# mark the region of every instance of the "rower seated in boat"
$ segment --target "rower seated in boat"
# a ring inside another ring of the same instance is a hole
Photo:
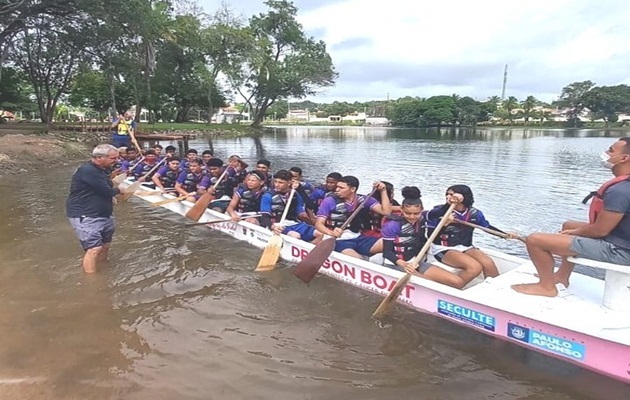
[[[125,160],[121,164],[120,168],[121,172],[130,172],[130,167],[133,167],[139,161],[141,156],[138,154],[138,150],[133,147],[126,147]]]
[[[310,196],[312,203],[312,211],[316,214],[321,203],[326,197],[333,196],[337,187],[337,183],[341,180],[342,176],[339,172],[332,172],[327,175],[325,181],[322,185],[315,187]],[[313,223],[317,222],[315,220]]]
[[[267,189],[264,183],[264,176],[256,171],[252,171],[247,176],[244,183],[238,186],[234,191],[234,193],[226,211],[233,221],[240,221],[240,214],[254,212],[258,213],[260,210],[262,196],[266,193]],[[246,221],[258,225],[258,220],[255,218],[249,218],[244,220]]]
[[[194,160],[200,160],[202,168],[203,166],[203,162],[199,159],[198,153],[199,152],[195,149],[189,149],[186,153],[186,157],[185,159],[181,161],[181,167],[183,170],[187,170],[189,166],[189,163],[193,161]]]
[[[430,235],[439,222],[440,218],[444,217],[452,219],[442,230],[433,243],[429,252],[437,260],[447,265],[462,270],[458,276],[467,284],[483,272],[485,277],[495,277],[500,274],[493,260],[480,250],[473,246],[472,240],[474,228],[456,223],[457,220],[465,221],[505,233],[489,224],[481,211],[473,207],[474,199],[472,191],[467,185],[453,185],[446,190],[446,204],[437,206],[425,214],[427,222],[428,234]],[[451,217],[444,215],[452,202],[458,203]]]
[[[171,156],[168,160],[166,164],[159,168],[157,172],[153,175],[152,180],[156,187],[163,192],[175,189],[175,185],[178,178],[182,171],[180,167],[180,158],[176,156]]]
[[[463,288],[467,283],[457,274],[450,272],[426,262],[426,258],[419,263],[416,269],[409,261],[418,254],[427,241],[426,232],[426,222],[422,214],[423,206],[420,196],[420,190],[416,187],[405,187],[402,192],[404,197],[400,210],[400,214],[391,214],[384,217],[382,227],[383,257],[394,265],[385,262],[385,266],[404,270],[409,273],[459,289]]]
[[[231,188],[227,186],[227,181],[224,179],[219,181],[224,171],[223,162],[221,159],[213,158],[207,162],[204,178],[198,186],[199,193],[209,192],[215,199],[209,204],[208,208],[223,213],[226,209],[229,203],[231,194]]]
[[[186,200],[192,202],[196,202],[203,192],[198,187],[204,177],[202,170],[202,160],[196,158],[192,160],[188,160],[188,169],[182,171],[179,175],[175,184],[175,189],[179,194],[181,196],[186,196]]]
[[[135,166],[131,174],[138,180],[145,181],[150,181],[155,171],[151,172],[157,164],[158,160],[156,153],[153,149],[150,149],[145,152],[144,159]]]
[[[273,190],[267,192],[262,196],[260,208],[261,217],[260,222],[261,226],[268,228],[279,234],[282,233],[308,242],[315,243],[319,242],[324,235],[316,231],[314,227],[304,222],[308,217],[305,211],[304,204],[300,196],[293,196],[290,204],[287,205],[292,185],[292,176],[290,172],[285,170],[280,170],[274,176],[274,186]],[[284,224],[279,223],[286,207],[289,207]],[[302,222],[297,220],[302,218]]]
[[[382,237],[381,233],[382,221],[384,216],[373,211],[369,211],[367,217],[363,220],[362,233],[364,235],[378,238]],[[400,213],[400,205],[397,201],[393,199],[394,191],[393,183],[383,181],[384,186],[385,185],[387,194],[390,201],[390,206],[392,210],[392,213]],[[380,204],[381,200],[381,193],[377,191],[372,195]]]
[[[374,185],[381,193],[382,204],[372,197],[365,199],[366,196],[358,194],[359,180],[353,176],[344,176],[338,181],[334,196],[324,198],[319,208],[315,228],[320,232],[327,235],[334,236],[338,238],[335,244],[335,251],[358,258],[367,257],[382,252],[382,242],[377,238],[360,234],[362,219],[366,218],[370,210],[382,215],[388,215],[391,211],[390,204],[385,185],[381,182],[375,182]],[[349,225],[348,229],[342,231],[341,226],[348,220],[350,216],[364,200],[365,204]]]

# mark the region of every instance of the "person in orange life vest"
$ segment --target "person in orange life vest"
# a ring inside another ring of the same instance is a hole
[[[570,256],[577,256],[598,261],[624,265],[630,265],[630,136],[614,142],[601,156],[603,165],[612,171],[614,178],[604,183],[593,196],[589,211],[589,222],[575,221],[564,222],[561,233],[533,233],[527,237],[527,250],[538,272],[540,282],[532,284],[521,284],[512,286],[514,290],[526,294],[552,297],[557,295],[556,283],[560,283],[567,287],[574,265],[566,259]],[[559,255],[562,259],[559,270],[554,274],[554,255]]]
[[[383,245],[383,257],[395,265],[384,263],[384,266],[405,271],[412,274],[456,288],[463,288],[467,283],[458,274],[452,273],[426,262],[426,257],[418,263],[415,269],[410,262],[420,251],[427,241],[425,220],[422,215],[423,207],[420,190],[416,187],[404,187],[402,191],[404,199],[399,213],[384,216],[381,230]],[[451,198],[453,202],[458,200]]]
[[[489,223],[481,211],[473,207],[474,199],[472,191],[467,185],[453,185],[446,190],[446,204],[435,207],[424,215],[427,221],[428,235],[432,234],[433,230],[438,224],[441,217],[446,217],[452,220],[443,228],[433,243],[429,252],[439,261],[445,264],[462,270],[460,277],[467,283],[471,281],[483,271],[484,277],[495,277],[500,274],[493,260],[480,250],[473,246],[473,228],[461,224],[457,224],[454,220],[461,220],[469,222],[504,233]],[[455,197],[457,205],[451,216],[443,216]],[[511,237],[513,234],[508,233]]]

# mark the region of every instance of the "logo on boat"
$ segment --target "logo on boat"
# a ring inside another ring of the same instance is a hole
[[[468,308],[443,300],[438,300],[437,308],[438,313],[451,317],[465,323],[485,329],[494,332],[495,330],[495,318],[491,316],[472,309]]]
[[[585,351],[585,345],[568,340],[532,329],[520,326],[512,323],[508,323],[507,335],[512,338],[531,345],[542,350],[572,359],[580,361],[584,361]]]

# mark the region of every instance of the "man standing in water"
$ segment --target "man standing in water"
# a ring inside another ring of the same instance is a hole
[[[95,147],[92,153],[92,160],[80,166],[75,172],[72,178],[69,195],[66,202],[66,214],[85,252],[82,263],[85,273],[95,273],[97,269],[97,262],[106,260],[115,229],[115,224],[113,216],[113,197],[121,193],[120,189],[113,187],[113,182],[109,177],[108,170],[117,161],[119,152],[117,148],[108,144],[102,144]]]
[[[630,137],[620,139],[601,155],[603,165],[612,171],[614,178],[604,183],[598,190],[585,199],[592,197],[589,213],[589,222],[569,221],[565,222],[559,234],[535,233],[527,237],[527,250],[538,272],[540,279],[538,283],[513,285],[513,290],[526,294],[553,297],[557,295],[556,283],[561,283],[568,287],[570,274],[575,266],[566,259],[570,256],[577,256],[598,261],[624,265],[630,265]],[[558,271],[554,273],[554,255],[562,256],[562,262]]]

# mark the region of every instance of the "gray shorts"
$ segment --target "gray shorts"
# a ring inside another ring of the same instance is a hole
[[[69,218],[71,226],[72,226],[84,250],[102,246],[104,244],[111,243],[115,229],[115,224],[113,216],[111,217],[91,217]]]
[[[630,266],[630,250],[625,249],[601,239],[597,239],[581,237],[575,237],[570,246],[570,250],[575,252],[580,257],[598,261]]]

